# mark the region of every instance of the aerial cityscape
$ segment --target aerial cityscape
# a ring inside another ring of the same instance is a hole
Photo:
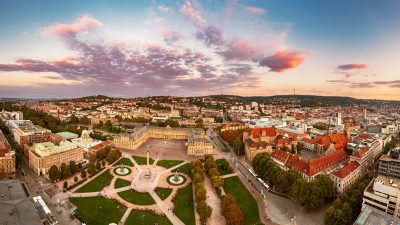
[[[227,0],[77,1],[0,1],[0,225],[309,225],[400,225],[400,85],[398,64],[400,60],[400,1],[346,0],[329,1]]]

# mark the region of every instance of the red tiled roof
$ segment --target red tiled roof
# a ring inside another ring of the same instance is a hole
[[[368,139],[372,137],[371,136],[370,134],[360,134],[359,133],[358,138],[364,139]]]
[[[276,145],[287,145],[291,143],[292,141],[292,139],[290,138],[282,138],[278,139],[274,139],[276,140],[274,141]]]
[[[296,115],[295,118],[297,120],[302,120],[305,118],[301,115]]]
[[[286,163],[286,161],[288,158],[290,154],[286,151],[279,150],[275,150],[271,153],[271,157],[274,158],[279,161],[283,163]]]
[[[254,138],[259,138],[264,133],[266,134],[264,135],[271,137],[275,137],[277,134],[276,128],[274,127],[269,127],[267,128],[255,128],[251,130],[251,134],[250,135]]]
[[[315,138],[313,139],[308,138],[304,138],[302,139],[301,140],[301,141],[306,142],[312,144],[314,144],[319,140]]]
[[[370,149],[366,147],[362,148],[361,148],[357,151],[353,153],[353,156],[361,159],[365,153]]]
[[[333,172],[332,175],[333,175],[342,179],[346,177],[352,172],[357,169],[360,165],[357,161],[353,161],[349,163],[344,163],[344,166],[341,168]]]
[[[0,157],[4,157],[6,153],[10,152],[9,151],[9,150],[6,145],[5,143],[1,142],[0,143]]]
[[[91,149],[95,151],[99,150],[105,147],[110,145],[111,143],[111,142],[107,140],[105,141],[104,141],[101,143],[92,147]]]
[[[258,142],[258,141],[256,142],[251,139],[247,139],[246,142],[251,148],[257,148],[257,149],[261,147],[262,148],[266,148],[266,146],[270,146],[270,144],[264,141]]]
[[[347,145],[347,139],[345,134],[343,133],[336,133],[338,134],[333,134],[329,136],[325,135],[326,136],[320,136],[315,139],[317,139],[316,142],[324,146],[324,149],[328,149],[329,146],[332,142],[334,145],[336,150],[342,149],[343,150],[344,150],[346,145]]]

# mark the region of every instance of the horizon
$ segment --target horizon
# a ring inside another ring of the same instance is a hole
[[[168,1],[164,0],[139,2],[123,1],[118,2],[90,1],[55,2],[47,0],[38,2],[24,1],[2,2],[0,9],[0,98],[65,99],[99,95],[128,98],[152,96],[182,96],[191,97],[213,95],[261,96],[292,95],[294,88],[297,95],[350,97],[359,99],[378,100],[400,100],[400,83],[397,65],[400,54],[400,45],[396,44],[400,38],[400,1],[390,0],[383,3],[370,0],[323,2],[313,0],[305,2],[291,1],[261,1],[250,0],[202,1],[190,0]]]

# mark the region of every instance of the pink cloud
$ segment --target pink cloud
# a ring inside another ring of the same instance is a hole
[[[266,13],[266,10],[262,8],[259,7],[247,6],[244,8],[246,12],[253,14],[262,14]]]
[[[256,60],[257,55],[259,54],[258,52],[252,45],[248,40],[238,38],[234,38],[228,43],[226,47],[227,47],[226,50],[219,52],[225,59],[230,60]]]
[[[186,0],[181,6],[180,10],[184,15],[186,17],[198,28],[202,30],[203,28],[204,30],[207,25],[207,23],[206,21],[202,16],[196,1],[192,1]]]
[[[303,63],[305,59],[311,53],[297,52],[291,52],[286,50],[284,51],[280,51],[273,55],[260,60],[260,66],[265,66],[270,68],[270,71],[277,72],[282,72],[288,69],[294,68],[298,66]]]
[[[344,65],[340,65],[335,69],[342,70],[347,70],[360,69],[364,69],[368,67],[368,65],[366,64],[342,64]]]
[[[97,28],[102,26],[102,23],[95,19],[91,17],[87,16],[83,16],[78,18],[77,18],[75,22],[71,24],[59,23],[43,28],[41,32],[42,34],[47,35],[65,36],[78,33],[81,32],[92,29]]]

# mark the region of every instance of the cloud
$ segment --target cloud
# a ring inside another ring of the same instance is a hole
[[[161,34],[163,37],[163,39],[167,44],[172,45],[181,40],[182,39],[186,38],[185,37],[184,35],[178,32],[172,30],[168,28],[165,28],[161,33]]]
[[[203,40],[206,45],[209,46],[213,46],[211,45],[218,46],[223,45],[224,43],[222,30],[216,27],[212,26],[208,26],[208,27],[201,31],[198,31],[196,34],[197,39],[202,40]]]
[[[376,87],[369,82],[350,82],[352,83],[348,86],[351,88],[373,88]]]
[[[263,8],[250,6],[246,6],[245,8],[244,6],[244,10],[249,13],[254,14],[265,14],[266,12],[267,11]]]
[[[326,80],[326,82],[331,83],[337,84],[338,83],[350,83],[350,81],[344,80]]]
[[[173,9],[169,7],[164,5],[161,5],[156,8],[161,12],[172,15],[173,13],[174,15],[174,9]]]
[[[368,67],[368,64],[345,64],[337,66],[337,68],[335,69],[340,70],[349,70],[360,69],[364,69]]]
[[[375,81],[374,84],[381,84],[379,85],[384,84],[390,84],[388,85],[400,84],[400,80],[394,80],[390,81]]]
[[[218,53],[225,58],[227,60],[256,60],[255,57],[256,59],[258,53],[256,49],[251,45],[253,44],[248,41],[243,39],[237,38],[233,38],[230,42],[226,44],[226,48]]]
[[[196,27],[202,30],[207,26],[207,22],[206,21],[201,15],[198,4],[195,0],[193,0],[191,1],[187,0],[181,5],[180,9],[184,16],[188,18]]]
[[[84,16],[77,18],[75,22],[71,24],[58,23],[44,28],[40,31],[43,35],[47,35],[64,36],[71,35],[85,31],[96,28],[102,27],[103,24],[97,20],[91,17],[87,16]]]
[[[280,51],[275,54],[271,56],[264,58],[259,62],[260,66],[264,66],[270,68],[270,71],[277,72],[282,72],[288,69],[294,68],[298,66],[303,63],[305,59],[311,53],[297,52],[284,51]]]

